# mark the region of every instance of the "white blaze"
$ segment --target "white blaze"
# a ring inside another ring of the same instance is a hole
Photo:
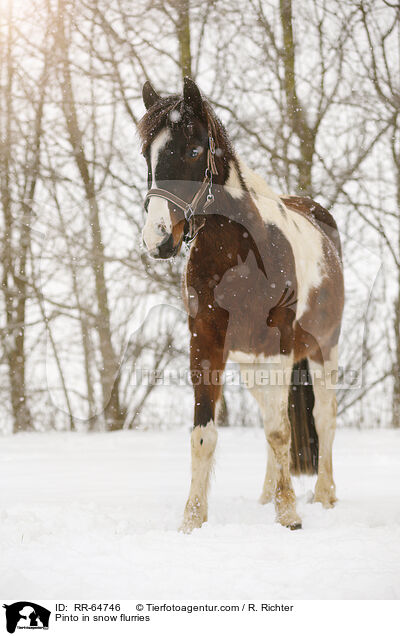
[[[145,226],[142,233],[144,242],[149,251],[154,250],[172,231],[172,227],[168,205],[168,202],[164,199],[154,196],[150,198]],[[171,133],[169,129],[165,128],[159,132],[159,133],[151,144],[150,155],[152,178],[151,188],[156,188],[157,186],[155,175],[160,153],[167,143],[171,138]]]

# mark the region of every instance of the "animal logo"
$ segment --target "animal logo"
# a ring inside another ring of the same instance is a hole
[[[9,605],[5,604],[3,606],[6,611],[6,626],[8,633],[13,634],[17,628],[22,629],[48,629],[49,621],[51,612],[45,608],[35,603],[26,601],[20,601]]]

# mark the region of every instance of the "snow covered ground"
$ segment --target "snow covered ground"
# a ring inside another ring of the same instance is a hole
[[[335,509],[326,511],[318,504],[309,503],[314,480],[308,477],[295,480],[299,511],[303,519],[303,531],[292,532],[275,524],[273,505],[262,506],[257,503],[265,470],[265,444],[262,429],[232,429],[220,431],[215,476],[210,496],[209,523],[189,536],[177,533],[189,485],[189,431],[125,432],[110,434],[25,434],[0,438],[0,598],[105,599],[143,598],[160,599],[391,599],[400,597],[400,431],[380,430],[366,431],[338,430],[334,456],[339,503]]]

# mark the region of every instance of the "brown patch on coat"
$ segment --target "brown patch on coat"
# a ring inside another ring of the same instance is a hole
[[[173,246],[179,249],[182,243],[184,228],[185,223],[184,219],[178,218],[178,215],[175,216],[175,214],[170,212],[172,228]]]

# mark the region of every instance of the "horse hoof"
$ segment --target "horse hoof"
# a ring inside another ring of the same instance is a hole
[[[316,503],[321,503],[322,506],[326,509],[330,509],[334,507],[334,505],[337,501],[336,496],[329,493],[326,495],[314,495],[313,502]]]
[[[178,532],[185,534],[191,534],[194,528],[190,524],[184,523],[183,522],[179,528],[178,527]]]
[[[291,530],[297,530],[302,529],[302,523],[300,522],[295,522],[290,524],[287,527]]]
[[[324,509],[330,509],[334,508],[334,503],[329,501],[326,501],[314,500],[314,503],[321,503]]]
[[[201,528],[205,520],[200,518],[196,516],[191,516],[190,518],[186,519],[184,519],[178,531],[185,534],[191,534],[194,529],[196,529]]]
[[[301,529],[302,527],[302,523],[301,519],[296,512],[292,511],[287,511],[277,516],[277,520],[282,526],[288,528],[292,530]]]
[[[193,532],[193,530],[201,528],[201,524],[184,523],[179,527],[178,532],[189,535]]]

